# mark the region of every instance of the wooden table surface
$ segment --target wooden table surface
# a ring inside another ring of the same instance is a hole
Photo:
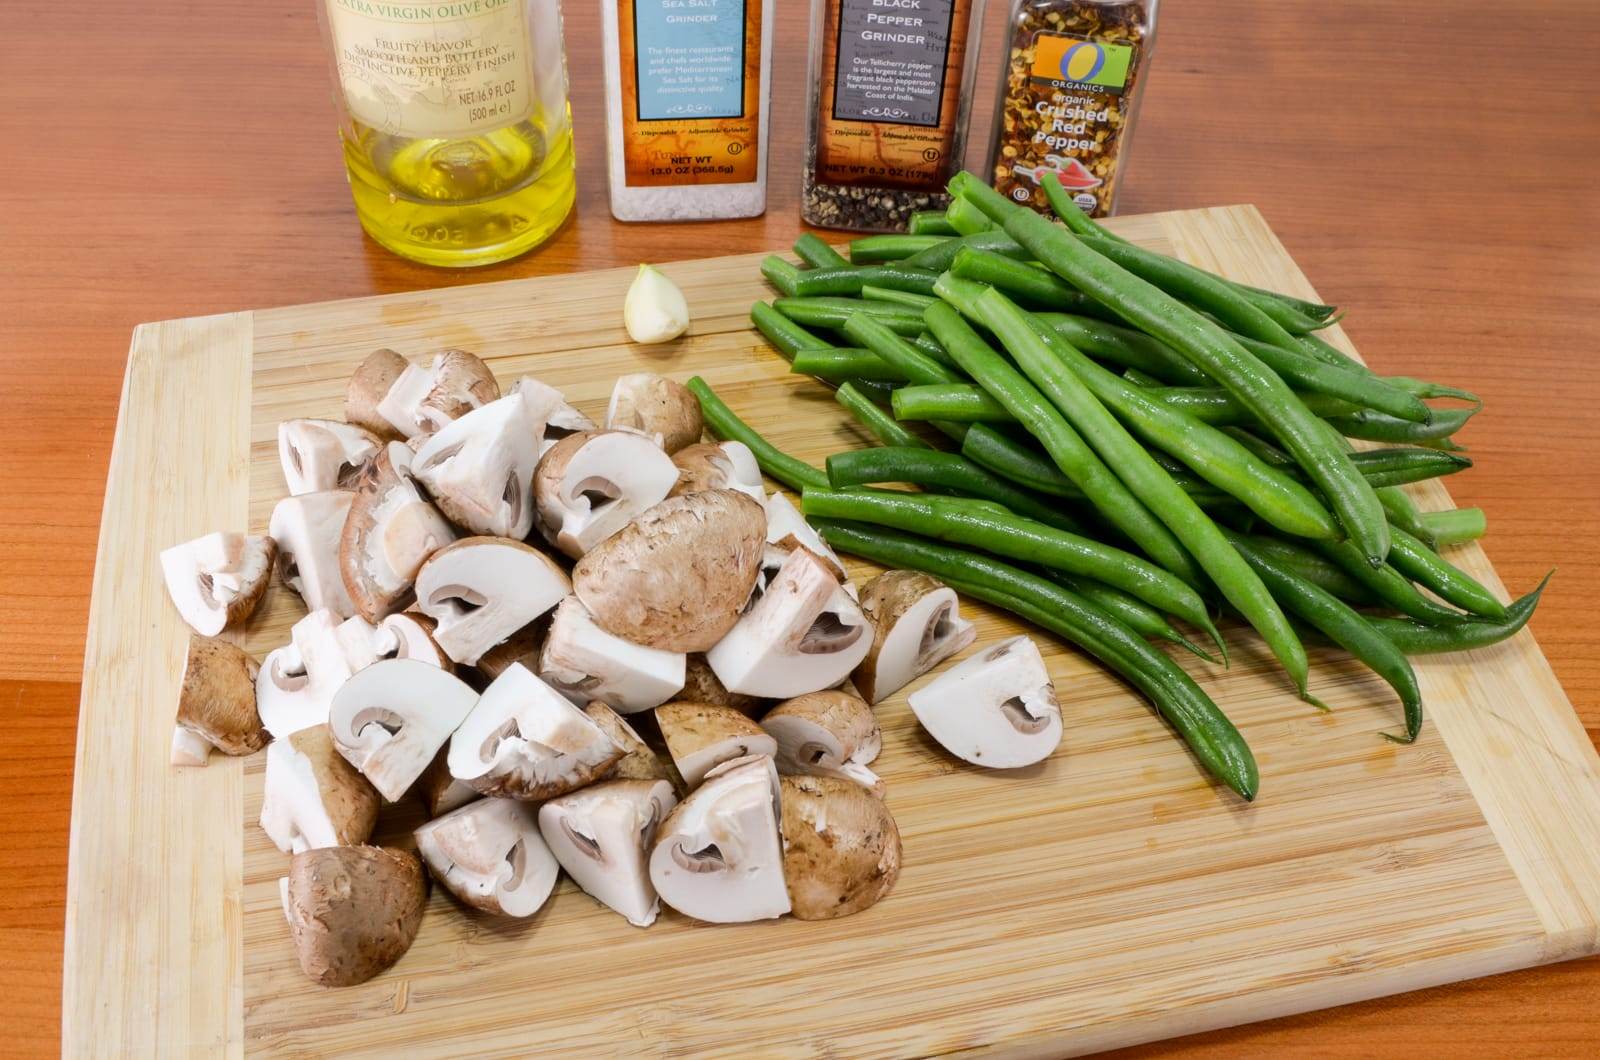
[[[598,15],[592,4],[568,5],[567,36],[580,173],[577,215],[546,247],[516,262],[466,273],[435,270],[400,261],[362,237],[345,187],[313,1],[249,5],[62,2],[37,6],[0,36],[0,160],[0,708],[0,1053],[58,1051],[63,900],[83,638],[103,487],[130,330],[141,321],[633,263],[786,247],[795,235],[803,131],[805,4],[783,0],[778,16],[769,212],[753,221],[677,226],[615,224],[605,205]],[[1449,483],[1458,503],[1488,510],[1488,551],[1508,584],[1521,591],[1552,566],[1560,571],[1532,625],[1593,738],[1600,732],[1600,659],[1589,602],[1600,595],[1600,487],[1592,455],[1600,443],[1600,179],[1600,6],[1589,0],[1468,0],[1406,6],[1383,0],[1183,0],[1167,7],[1121,206],[1125,212],[1255,202],[1323,294],[1352,312],[1346,327],[1379,369],[1447,380],[1482,393],[1488,406],[1467,432],[1477,467]],[[1594,1055],[1600,1044],[1600,961],[1591,959],[1185,1039],[1135,1051],[1148,1056]],[[989,11],[973,143],[985,144],[1004,11]]]

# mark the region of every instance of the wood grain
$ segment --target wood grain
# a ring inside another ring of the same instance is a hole
[[[47,1055],[59,1048],[58,990],[71,749],[96,532],[130,329],[139,321],[604,266],[787,245],[797,230],[797,176],[803,124],[797,107],[774,107],[771,204],[766,218],[717,226],[618,226],[605,215],[595,11],[571,4],[566,12],[580,171],[579,215],[545,251],[472,277],[411,266],[366,243],[354,222],[332,138],[328,80],[309,4],[206,10],[169,0],[128,7],[68,1],[40,7],[0,39],[9,102],[0,111],[0,137],[16,151],[0,195],[0,485],[8,504],[0,512],[0,733],[0,1017],[10,1049]],[[1533,627],[1592,738],[1600,728],[1600,656],[1587,605],[1600,591],[1593,527],[1600,518],[1600,494],[1589,457],[1600,442],[1592,324],[1600,307],[1600,216],[1593,193],[1600,117],[1590,98],[1600,10],[1583,0],[1469,1],[1402,12],[1389,3],[1219,0],[1167,6],[1122,206],[1131,211],[1255,201],[1323,292],[1353,309],[1350,330],[1379,367],[1447,378],[1479,390],[1490,402],[1469,433],[1477,468],[1450,483],[1457,500],[1490,511],[1489,550],[1508,583],[1519,588],[1560,567]],[[1591,1055],[1600,1036],[1592,1004],[1600,963],[1589,960],[1259,1025],[1140,1051],[1184,1056],[1291,1055]],[[803,45],[774,57],[779,85],[802,85]],[[780,7],[780,40],[802,41],[805,4]],[[985,44],[995,42],[1003,5],[991,5]],[[1393,77],[1396,47],[1404,48],[1404,79]],[[979,84],[993,84],[992,48]]]

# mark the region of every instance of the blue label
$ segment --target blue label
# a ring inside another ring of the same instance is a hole
[[[645,121],[693,118],[728,118],[742,116],[744,107],[745,13],[743,0],[634,0],[634,22],[638,120]]]

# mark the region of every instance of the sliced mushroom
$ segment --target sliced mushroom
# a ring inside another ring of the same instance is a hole
[[[478,695],[460,679],[437,667],[412,659],[391,659],[378,662],[351,676],[334,695],[327,723],[335,746],[371,783],[388,802],[398,801],[420,776],[475,705]]]
[[[604,775],[607,780],[667,780],[676,790],[682,779],[671,765],[662,759],[639,735],[626,720],[604,702],[595,699],[583,708],[585,713],[624,753]]]
[[[871,649],[851,677],[869,703],[877,703],[971,644],[977,635],[974,625],[960,616],[957,593],[937,580],[918,571],[892,570],[879,575],[864,585],[860,607],[873,623],[875,632]]]
[[[284,739],[301,729],[325,724],[335,694],[354,673],[340,625],[332,612],[324,609],[311,612],[291,628],[291,643],[270,652],[262,663],[256,682],[257,708],[263,723],[276,739]]]
[[[882,732],[870,708],[861,699],[841,691],[825,690],[794,698],[778,705],[763,718],[760,725],[777,741],[776,764],[781,774],[833,777],[853,781],[880,798],[884,792],[883,781],[868,767],[881,751]]]
[[[649,926],[655,919],[660,905],[646,863],[658,827],[678,802],[667,780],[608,780],[548,801],[537,811],[540,829],[554,857],[583,890],[639,927]]]
[[[532,530],[535,514],[531,483],[538,459],[542,423],[534,419],[522,395],[516,392],[468,412],[433,434],[417,451],[412,472],[425,485],[437,506],[449,519],[473,533],[522,539]]]
[[[432,635],[437,623],[428,616],[411,612],[402,612],[388,615],[376,625],[376,659],[398,658],[415,659],[448,670],[453,666]]]
[[[548,900],[559,874],[559,865],[541,834],[534,806],[508,799],[482,799],[448,813],[414,830],[418,851],[437,881],[464,904],[489,913],[519,918],[533,915]]]
[[[730,708],[697,703],[675,702],[656,708],[655,716],[672,759],[687,786],[692,789],[699,785],[711,769],[724,762],[751,755],[774,755],[778,747],[773,737],[742,714]]]
[[[897,824],[885,804],[848,779],[819,776],[786,776],[782,778],[781,827],[784,851],[784,872],[793,915],[800,920],[821,920],[848,916],[868,908],[887,895],[897,881],[901,863],[901,842]]]
[[[447,349],[435,354],[426,368],[409,363],[378,403],[377,412],[407,439],[434,433],[457,418],[500,397],[499,386],[486,364],[473,354],[459,349]]]
[[[578,558],[627,525],[642,512],[666,498],[679,474],[669,457],[645,437],[630,432],[610,430],[572,433],[549,449],[540,460],[534,479],[534,492],[541,528],[550,541],[570,557]]]
[[[162,551],[159,558],[168,592],[181,617],[195,632],[212,637],[243,622],[253,613],[267,587],[276,547],[270,537],[233,532],[215,532]]]
[[[769,763],[758,759],[722,772],[691,792],[661,825],[649,861],[650,880],[663,902],[685,915],[707,922],[742,922],[779,917],[790,911],[790,899],[784,882],[783,857]]]
[[[369,476],[360,484],[343,528],[339,552],[341,574],[356,611],[372,623],[403,607],[410,599],[417,571],[429,556],[455,539],[455,533],[446,520],[423,496],[409,473],[412,454],[403,444],[390,443],[378,457]]]
[[[846,592],[833,571],[809,550],[801,548],[791,552],[763,594],[722,639],[706,653],[707,660],[723,685],[734,692],[773,698],[789,698],[841,684],[866,654],[873,640],[873,629],[854,599]]]
[[[540,652],[548,627],[549,613],[515,632],[481,655],[475,665],[475,669],[485,685],[496,678],[513,663],[521,663],[531,670],[537,671]]]
[[[385,441],[403,437],[379,411],[379,405],[394,384],[411,364],[395,351],[386,348],[375,351],[364,359],[353,374],[347,386],[345,405],[345,419],[349,423],[365,429]]]
[[[747,446],[737,440],[717,443],[697,443],[676,451],[671,458],[679,470],[679,477],[670,495],[675,496],[712,489],[732,489],[747,495],[758,503],[765,504],[766,492],[759,467],[753,454]]]
[[[710,490],[664,500],[579,560],[573,572],[574,590],[602,628],[631,642],[674,652],[703,652],[719,641],[734,624],[754,585],[761,556],[765,517],[762,508],[745,495],[729,490]]]
[[[230,642],[194,634],[190,639],[179,695],[171,759],[173,765],[204,765],[212,747],[232,756],[248,755],[266,746],[269,736],[257,712],[255,682],[259,668],[254,659]]]
[[[586,714],[520,664],[513,664],[486,689],[471,712],[451,738],[448,759],[451,774],[486,795],[526,800],[548,799],[590,783],[612,766],[624,753]]]
[[[286,739],[275,740],[267,749],[263,802],[260,818],[261,827],[283,853],[294,853],[313,848],[364,844],[371,836],[381,802],[376,789],[337,752],[325,725],[299,730]]]
[[[307,493],[282,499],[275,505],[269,521],[269,534],[276,543],[276,567],[280,580],[300,596],[309,610],[327,609],[342,617],[356,615],[356,607],[345,584],[340,563],[340,546],[346,521],[356,496],[352,490],[339,489]]]
[[[301,418],[279,422],[278,433],[280,463],[291,496],[331,490],[351,488],[375,458],[383,443],[376,434],[358,425],[327,419]]]
[[[699,442],[703,428],[702,414],[698,400],[683,384],[656,373],[632,373],[619,377],[615,382],[606,415],[606,428],[636,431],[648,437],[669,455]]]
[[[450,775],[448,764],[448,745],[437,754],[412,789],[421,799],[430,819],[435,818],[481,798],[481,793]]]
[[[848,580],[848,573],[841,560],[784,494],[775,492],[767,498],[766,505],[768,525],[766,539],[769,544],[786,551],[803,548],[811,552],[833,569],[841,580]]]
[[[1063,724],[1054,688],[1037,646],[1026,636],[1017,636],[993,646],[961,662],[911,694],[908,701],[922,726],[949,752],[973,764],[994,768],[1018,768],[1036,763],[1050,756],[1061,742]]]
[[[676,698],[688,702],[695,702],[730,707],[749,717],[758,717],[772,704],[773,700],[731,692],[725,688],[712,670],[703,653],[691,653],[686,656],[685,684]]]
[[[435,552],[416,574],[417,609],[437,621],[432,636],[447,656],[459,664],[474,665],[484,653],[558,604],[572,589],[566,573],[545,554],[525,543],[505,538],[471,537],[453,543]]]
[[[635,644],[600,629],[577,596],[568,596],[556,609],[537,664],[539,676],[578,705],[598,699],[625,713],[647,710],[669,700],[683,687],[685,668],[685,655]]]
[[[519,379],[512,387],[513,392],[522,394],[534,419],[543,424],[539,453],[541,457],[560,440],[573,433],[593,431],[598,427],[592,420],[569,403],[560,391],[529,375]]]
[[[310,979],[324,986],[349,986],[364,982],[394,965],[410,947],[420,924],[428,889],[421,863],[413,853],[372,845],[312,848],[294,855],[284,891],[287,916],[301,969]]]

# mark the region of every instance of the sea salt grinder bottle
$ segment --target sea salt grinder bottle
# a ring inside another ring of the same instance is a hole
[[[737,218],[761,215],[766,205],[769,81],[774,13],[773,0],[601,0],[607,112],[607,150],[611,211],[619,221],[656,221]]]

